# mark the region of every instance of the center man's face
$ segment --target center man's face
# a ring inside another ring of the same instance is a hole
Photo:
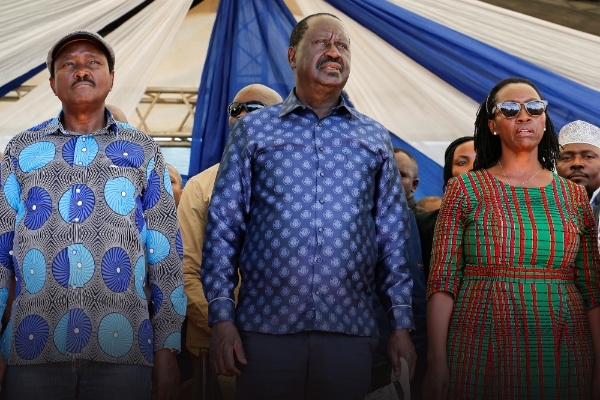
[[[113,78],[113,72],[109,72],[108,61],[105,54],[95,43],[85,40],[78,40],[67,44],[61,49],[55,58],[54,67],[55,76],[50,78],[50,84],[54,92],[63,104],[76,105],[99,103],[103,103],[112,88]]]
[[[342,23],[338,19],[328,16],[317,16],[308,20],[308,29],[290,58],[290,64],[296,68],[297,84],[304,84],[310,86],[326,86],[343,88],[349,76],[351,63],[350,42],[346,31]]]

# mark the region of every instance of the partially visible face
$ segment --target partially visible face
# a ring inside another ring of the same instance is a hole
[[[494,114],[494,118],[488,121],[488,126],[492,132],[497,132],[501,141],[503,153],[506,150],[515,153],[525,151],[531,151],[536,150],[543,136],[546,122],[546,112],[539,116],[530,116],[522,105],[519,115],[512,118],[508,118],[501,114],[499,110],[495,110]],[[540,96],[537,93],[534,88],[524,83],[514,83],[504,86],[497,94],[496,99],[496,103],[511,101],[519,103],[526,103],[533,100],[540,100]]]
[[[563,146],[556,166],[558,175],[585,187],[587,192],[590,197],[600,186],[600,149],[593,145],[582,143],[571,143]]]
[[[99,46],[88,40],[78,40],[67,44],[61,49],[55,58],[54,67],[55,76],[50,78],[50,84],[53,91],[63,104],[71,106],[90,104],[103,104],[108,94],[112,88],[114,72],[109,72],[108,61],[104,53]]]
[[[241,90],[234,98],[233,102],[245,103],[251,101],[258,101],[268,106],[276,104],[282,101],[281,97],[275,92],[265,87],[261,87],[260,85],[251,85]],[[231,129],[238,118],[241,118],[248,113],[245,109],[242,109],[241,113],[234,117],[229,115],[229,125]]]
[[[400,152],[394,154],[397,163],[401,178],[402,185],[405,191],[406,197],[408,199],[416,189],[418,185],[419,181],[417,177],[417,168],[414,162],[404,153]]]
[[[317,16],[308,20],[308,28],[297,47],[289,49],[288,58],[290,65],[295,71],[297,87],[314,88],[323,86],[342,89],[345,85],[350,73],[351,58],[349,37],[341,21],[331,16]]]
[[[454,153],[452,163],[452,176],[456,177],[462,174],[469,172],[473,169],[476,153],[474,147],[474,141],[470,140],[463,143],[456,147]]]
[[[169,165],[167,166],[174,196],[174,200],[177,208],[183,191],[181,177],[177,170]]]

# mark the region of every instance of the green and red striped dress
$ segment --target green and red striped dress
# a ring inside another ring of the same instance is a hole
[[[453,399],[588,399],[591,391],[593,360],[593,348],[585,311],[600,304],[600,261],[594,217],[585,190],[580,186],[556,176],[551,184],[540,188],[525,188],[510,186],[498,180],[484,169],[463,175],[451,181],[445,194],[435,230],[431,269],[428,284],[428,296],[437,291],[447,291],[454,295],[455,303],[450,322],[447,348],[450,373],[450,392]]]

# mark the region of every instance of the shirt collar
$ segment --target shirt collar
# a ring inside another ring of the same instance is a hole
[[[41,132],[40,131],[41,136],[44,136],[52,134],[58,131],[66,135],[71,135],[73,136],[81,134],[66,130],[62,124],[61,119],[64,110],[61,110],[56,117],[51,119]],[[107,119],[106,126],[92,133],[88,134],[92,136],[94,135],[109,134],[111,133],[117,136],[119,127],[117,123],[109,109],[105,108],[105,112]]]
[[[297,97],[295,93],[295,87],[282,104],[282,107],[279,116],[281,117],[290,113],[300,108],[304,110],[311,110],[313,109],[309,106],[301,103]],[[355,118],[364,123],[362,115],[353,108],[348,105],[342,96],[340,96],[340,100],[337,106],[332,109],[331,114],[340,114],[345,112],[351,115],[351,118]]]

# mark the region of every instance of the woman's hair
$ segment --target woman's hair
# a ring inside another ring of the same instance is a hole
[[[480,105],[476,116],[474,136],[474,145],[476,152],[476,156],[473,170],[485,169],[494,166],[499,161],[501,154],[501,145],[500,138],[492,134],[488,126],[488,120],[493,119],[494,115],[493,111],[494,107],[497,103],[497,94],[501,89],[510,84],[516,84],[520,83],[530,85],[542,99],[541,94],[535,84],[528,79],[517,77],[511,77],[503,80],[494,86],[486,98]],[[552,121],[546,109],[546,128],[542,138],[538,146],[538,160],[543,167],[551,171],[555,169],[556,160],[559,155],[559,148],[558,139]]]
[[[473,136],[465,136],[457,139],[450,143],[445,152],[444,157],[443,178],[444,182],[443,186],[444,192],[446,187],[449,180],[453,177],[452,172],[453,162],[454,158],[454,154],[457,147],[466,142],[475,140]]]

